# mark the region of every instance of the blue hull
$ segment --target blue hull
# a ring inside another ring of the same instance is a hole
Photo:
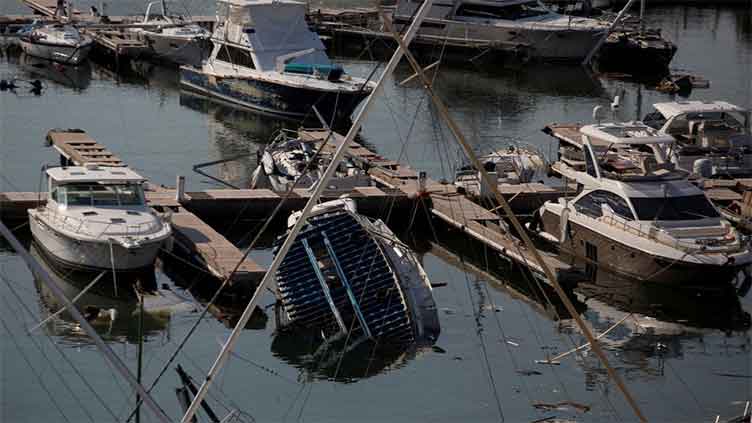
[[[329,93],[316,90],[298,88],[259,80],[210,77],[197,70],[182,66],[180,70],[181,78],[181,85],[206,95],[212,96],[241,107],[276,115],[291,119],[318,121],[312,109],[314,105],[325,119],[338,121],[349,118],[356,107],[369,94],[363,91],[352,93]]]

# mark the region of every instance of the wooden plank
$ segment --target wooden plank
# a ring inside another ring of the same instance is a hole
[[[224,279],[232,275],[229,282],[231,286],[240,284],[244,285],[257,283],[264,275],[265,269],[248,258],[241,261],[244,254],[224,237],[192,213],[182,211],[172,215],[172,225],[175,241],[180,243],[182,247],[190,250],[199,258],[213,275],[220,279]],[[232,272],[239,262],[238,270],[234,274]]]

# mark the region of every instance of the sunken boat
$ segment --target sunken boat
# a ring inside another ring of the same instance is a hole
[[[259,155],[258,165],[252,176],[251,188],[265,188],[280,192],[285,192],[292,188],[311,188],[320,180],[324,171],[331,161],[331,155],[327,152],[321,151],[319,140],[304,139],[296,134],[292,136],[289,131],[282,130],[274,139]],[[350,159],[344,159],[338,167],[335,175],[327,184],[330,189],[351,190],[356,187],[372,186],[370,177],[364,170],[356,166]]]
[[[282,309],[279,318],[287,329],[311,329],[319,331],[328,344],[346,339],[350,349],[368,341],[376,342],[380,345],[413,345],[417,343],[433,343],[439,336],[440,328],[436,306],[428,278],[414,253],[397,239],[388,227],[380,220],[372,220],[358,214],[354,200],[346,198],[323,203],[316,206],[275,275]],[[295,212],[288,219],[288,227],[295,225],[302,212]],[[277,240],[275,250],[282,244],[283,237]]]

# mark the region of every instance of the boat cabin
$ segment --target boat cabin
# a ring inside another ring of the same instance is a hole
[[[306,4],[295,0],[219,0],[217,14],[219,22],[212,36],[214,48],[209,60],[260,71],[270,71],[313,74],[322,73],[330,75],[337,72],[341,77],[341,67],[332,64],[318,35],[310,30],[306,21]]]
[[[103,167],[88,165],[90,166],[59,167],[51,168],[46,171],[49,189],[48,208],[66,209],[70,207],[121,208],[145,208],[145,198],[143,188],[144,178],[129,168],[123,167]]]
[[[651,180],[682,179],[687,177],[687,172],[676,170],[674,164],[667,159],[666,151],[675,141],[671,136],[663,135],[654,129],[640,122],[626,122],[624,123],[605,123],[584,126],[580,128],[582,156],[584,160],[584,173],[595,179],[606,178],[624,180]]]
[[[752,147],[752,138],[750,134],[750,111],[723,101],[680,101],[654,104],[654,111],[645,116],[644,122],[648,125],[662,133],[675,137],[680,144],[706,148]]]

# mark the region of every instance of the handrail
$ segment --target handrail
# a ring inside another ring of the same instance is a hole
[[[666,237],[661,237],[655,234],[654,231],[643,229],[643,225],[639,223],[635,225],[633,222],[622,219],[618,219],[614,215],[602,216],[599,220],[606,224],[623,230],[627,232],[631,232],[640,237],[644,237],[667,246],[681,250],[688,253],[693,252],[713,252],[707,251],[703,245],[695,245],[685,242],[680,241],[676,238],[672,237],[663,229],[657,228],[658,234],[662,234]],[[670,237],[671,242],[665,238]],[[738,250],[738,247],[732,250]]]
[[[84,234],[92,237],[96,239],[101,239],[107,236],[120,236],[151,234],[159,231],[164,223],[162,218],[155,221],[136,223],[131,223],[125,222],[119,223],[84,219],[59,213],[55,210],[45,209],[44,211],[51,223],[57,224],[70,231],[77,234]],[[90,224],[104,225],[104,229],[100,231],[91,230]],[[124,229],[118,231],[119,227]]]

